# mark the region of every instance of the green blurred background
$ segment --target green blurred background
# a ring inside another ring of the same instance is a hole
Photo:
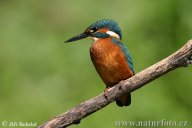
[[[0,121],[10,121],[33,122],[41,124],[52,117],[64,112],[80,103],[97,95],[103,91],[105,87],[95,70],[90,59],[89,52],[89,48],[92,41],[87,39],[68,44],[62,43],[67,39],[84,31],[85,28],[95,21],[102,19],[112,19],[117,21],[123,32],[123,41],[129,49],[132,55],[136,73],[159,61],[178,49],[192,37],[192,1],[190,0],[126,0],[122,1],[102,0],[81,0],[57,0],[53,1],[49,0],[44,0],[40,1],[34,0],[1,0],[0,3]],[[90,127],[110,128],[115,127],[115,121],[144,120],[162,120],[191,121],[192,117],[192,86],[191,75],[192,67],[177,69],[152,82],[140,89],[132,93],[132,103],[130,107],[118,108],[114,102],[101,110],[82,120],[80,125],[71,127],[85,128]]]

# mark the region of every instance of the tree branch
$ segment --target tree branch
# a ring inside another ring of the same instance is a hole
[[[41,128],[64,128],[70,125],[75,124],[79,124],[80,120],[93,113],[103,108],[112,102],[118,97],[124,94],[125,93],[132,92],[150,82],[156,79],[166,73],[179,67],[185,67],[192,63],[192,40],[190,40],[180,49],[168,57],[157,63],[142,71],[130,78],[126,80],[121,82],[108,90],[105,94],[107,96],[107,100],[105,97],[103,92],[99,95],[78,105],[70,110],[58,116],[53,118],[49,121],[38,127]]]

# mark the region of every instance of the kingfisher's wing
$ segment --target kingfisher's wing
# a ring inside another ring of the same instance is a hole
[[[130,53],[127,47],[120,41],[114,38],[112,38],[112,41],[120,46],[125,56],[129,66],[133,73],[135,74],[134,69],[132,58]]]

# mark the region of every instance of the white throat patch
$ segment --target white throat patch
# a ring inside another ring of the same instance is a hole
[[[95,42],[100,38],[94,37],[87,37],[93,40]]]
[[[119,35],[116,33],[112,31],[107,31],[106,33],[113,37],[118,38],[116,39],[120,39]]]

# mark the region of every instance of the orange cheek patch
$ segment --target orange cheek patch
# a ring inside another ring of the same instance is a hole
[[[101,28],[103,29],[99,29],[98,32],[105,33],[110,30],[107,28]]]

